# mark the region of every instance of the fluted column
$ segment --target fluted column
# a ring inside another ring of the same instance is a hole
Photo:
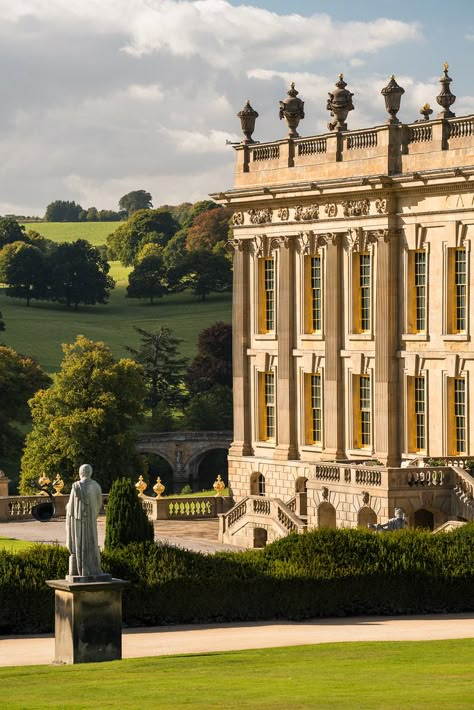
[[[295,369],[293,352],[295,341],[295,273],[294,240],[289,237],[274,239],[271,247],[279,247],[278,292],[277,319],[278,354],[277,385],[277,444],[274,454],[274,459],[281,460],[298,459],[297,444]]]
[[[326,253],[325,298],[325,367],[324,398],[324,453],[339,458],[344,457],[344,419],[343,375],[341,354],[343,321],[342,316],[343,303],[342,290],[342,247],[340,235],[328,235]]]
[[[233,441],[228,454],[234,456],[252,455],[251,436],[250,387],[247,349],[249,344],[249,305],[250,295],[249,272],[249,251],[248,246],[244,240],[234,240],[229,242],[229,246],[234,249],[233,268],[233,311],[232,315],[233,397]]]
[[[398,338],[398,315],[397,311],[398,293],[397,253],[398,243],[395,232],[387,229],[370,234],[376,244],[375,327],[375,366],[374,411],[373,415],[375,442],[375,456],[390,466],[398,466],[400,462],[399,426],[401,401],[399,388],[397,360]]]

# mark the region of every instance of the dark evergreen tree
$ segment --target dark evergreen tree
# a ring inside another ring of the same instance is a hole
[[[121,478],[115,480],[111,487],[106,512],[106,525],[105,548],[110,549],[124,546],[133,542],[145,542],[154,540],[154,530],[153,525],[148,519],[134,485],[130,479]]]
[[[188,388],[192,393],[205,392],[215,385],[222,385],[232,388],[232,325],[219,321],[200,332],[198,340],[198,352],[187,371],[186,378]]]

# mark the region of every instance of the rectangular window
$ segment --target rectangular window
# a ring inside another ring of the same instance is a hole
[[[455,253],[454,275],[455,283],[455,331],[459,333],[466,332],[466,308],[467,282],[466,278],[467,274],[466,251],[464,248],[456,248]]]
[[[311,326],[312,332],[321,332],[322,326],[322,291],[321,268],[321,257],[319,255],[311,257]]]
[[[371,447],[371,384],[369,375],[362,375],[358,376],[354,376],[354,444],[355,448],[367,448]]]
[[[464,378],[454,378],[454,408],[455,430],[455,450],[457,454],[461,454],[466,453],[466,382]]]
[[[425,389],[425,379],[422,375],[414,378],[414,406],[416,439],[415,442],[415,451],[426,451],[426,412]]]
[[[259,259],[259,332],[264,333],[273,332],[275,329],[275,270],[274,259],[271,258]]]
[[[259,374],[259,436],[260,440],[275,440],[276,431],[275,388],[275,377],[273,372],[263,372]]]
[[[306,413],[306,443],[312,445],[322,445],[322,419],[323,415],[322,404],[322,379],[320,373],[307,373],[305,377]]]
[[[358,333],[369,333],[371,330],[371,255],[367,253],[354,254],[352,275],[353,281],[352,292],[353,290],[353,307],[352,311],[353,317],[353,332]]]
[[[426,329],[426,292],[427,264],[425,251],[415,251],[414,256],[414,308],[415,312],[414,323],[415,326],[414,331],[418,333],[424,333]]]

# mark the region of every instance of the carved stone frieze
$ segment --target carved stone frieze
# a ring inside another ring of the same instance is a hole
[[[289,218],[289,208],[287,207],[280,207],[282,208],[278,209],[277,214],[278,218],[282,221],[287,221]]]
[[[251,224],[263,224],[268,223],[272,221],[272,210],[269,208],[262,209],[254,209],[248,210],[248,213]]]
[[[347,245],[350,251],[359,252],[369,251],[377,242],[382,241],[386,242],[393,237],[398,236],[400,230],[381,229],[379,230],[366,230],[362,228],[349,229],[346,235]]]
[[[314,220],[319,218],[319,205],[314,204],[306,207],[299,205],[295,207],[294,217],[296,221],[307,221]]]
[[[254,239],[252,244],[253,250],[254,255],[258,258],[269,258],[271,251],[270,242],[269,238],[265,235],[257,235]]]
[[[233,213],[232,222],[233,226],[240,226],[244,224],[244,213],[240,211]]]
[[[385,215],[388,214],[387,204],[387,200],[388,199],[385,198],[381,199],[377,199],[375,202],[375,208],[377,213],[381,215]]]
[[[370,203],[368,199],[361,200],[354,200],[346,201],[342,202],[343,213],[345,217],[356,217],[365,216],[369,215],[370,207]]]
[[[325,213],[329,218],[333,218],[337,216],[338,208],[338,207],[336,203],[326,203],[325,207],[324,208]]]

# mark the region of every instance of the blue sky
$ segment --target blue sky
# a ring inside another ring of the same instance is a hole
[[[47,204],[54,199],[74,199],[86,207],[115,208],[121,195],[136,188],[151,191],[155,205],[196,200],[232,185],[234,153],[224,142],[240,138],[239,122],[236,116],[248,97],[260,114],[254,138],[271,141],[285,136],[285,127],[278,119],[278,104],[293,79],[305,103],[306,119],[299,125],[302,136],[325,132],[328,119],[325,98],[342,70],[354,97],[355,110],[349,115],[349,129],[381,124],[387,118],[380,91],[393,72],[405,90],[399,118],[408,122],[417,119],[420,106],[427,101],[435,108],[443,62],[449,61],[457,116],[474,112],[474,4],[465,0],[453,0],[449,3],[355,0],[349,4],[314,0],[241,2],[237,0],[66,0],[0,0],[0,89],[3,103],[0,115],[0,213],[43,214]]]

